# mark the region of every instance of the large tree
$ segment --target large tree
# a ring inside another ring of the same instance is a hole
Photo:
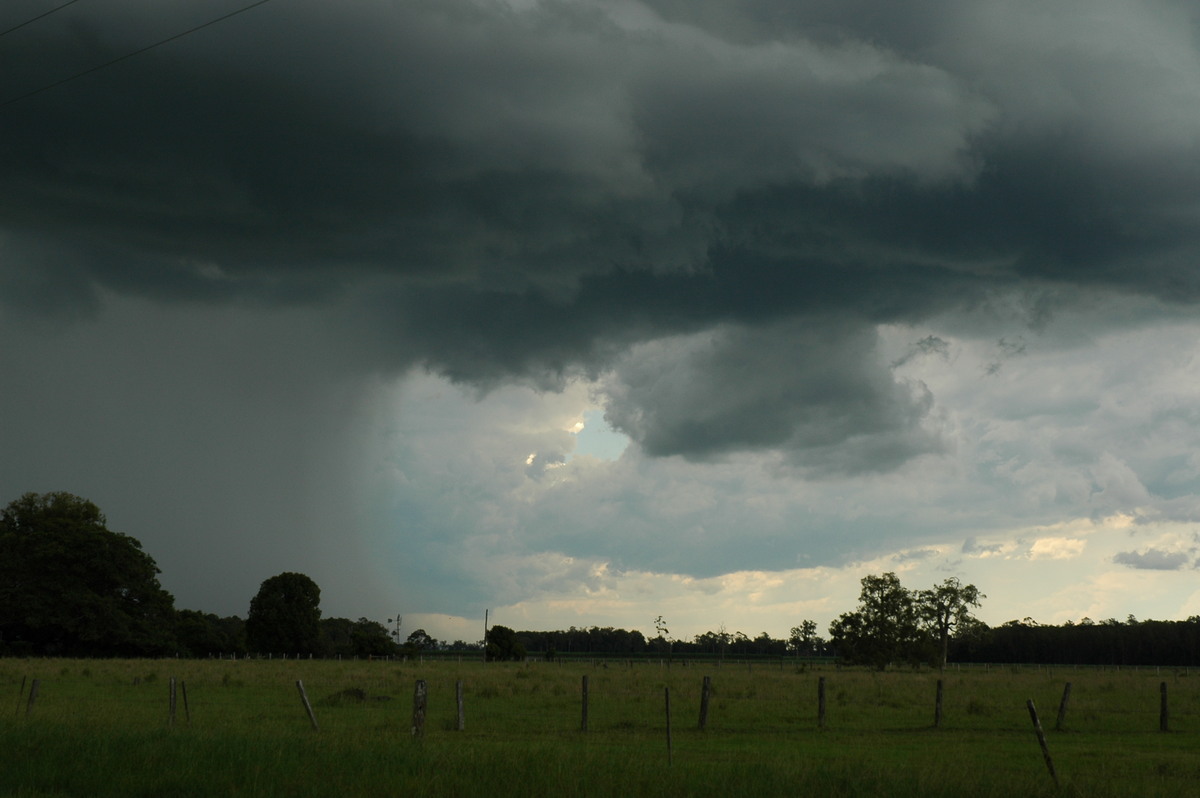
[[[948,654],[949,640],[952,633],[967,626],[973,619],[970,613],[971,608],[979,608],[981,599],[986,598],[973,584],[962,584],[959,579],[952,577],[931,589],[919,591],[917,595],[918,610],[937,643],[937,653],[939,668],[944,668]]]
[[[397,647],[387,628],[379,622],[360,617],[356,622],[345,618],[322,618],[320,622],[322,653],[326,656],[362,657],[375,656],[385,656],[395,654]]]
[[[387,656],[396,653],[396,645],[387,628],[383,624],[361,616],[354,624],[351,632],[351,636],[354,654],[361,657],[372,656]]]
[[[485,657],[487,661],[523,660],[526,655],[525,647],[517,638],[515,631],[507,626],[495,625],[486,631],[485,642]]]
[[[30,492],[0,510],[0,649],[12,653],[106,656],[138,656],[167,654],[175,650],[175,617],[172,596],[159,585],[157,565],[135,538],[107,529],[105,517],[94,503],[66,492],[39,494]]]
[[[312,579],[305,575],[292,572],[284,572],[265,580],[250,604],[246,625],[247,643],[252,650],[265,653],[271,652],[301,654],[319,653],[321,646],[320,607],[320,589]]]
[[[917,661],[920,657],[922,644],[926,639],[920,627],[918,609],[914,595],[902,585],[895,573],[889,572],[880,576],[870,575],[862,579],[859,606],[855,611],[841,615],[830,626],[831,643],[843,659],[882,668],[897,660]]]
[[[797,657],[804,656],[811,656],[819,653],[825,642],[817,633],[817,622],[805,618],[799,626],[792,627],[787,644]]]

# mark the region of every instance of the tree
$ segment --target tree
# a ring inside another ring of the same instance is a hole
[[[352,635],[354,626],[354,622],[347,618],[341,617],[322,617],[319,622],[321,643],[320,648],[323,656],[342,657],[349,657],[354,655]]]
[[[407,657],[417,657],[422,651],[432,649],[436,644],[434,640],[428,635],[424,629],[418,629],[410,633],[404,645],[404,652]]]
[[[816,654],[824,642],[822,638],[816,634],[817,626],[815,621],[804,619],[800,625],[791,629],[788,643],[798,658],[802,655],[809,656]]]
[[[879,576],[869,575],[861,580],[861,589],[858,610],[840,616],[830,626],[831,643],[846,661],[868,664],[883,670],[890,662],[900,659],[919,661],[922,642],[926,639],[920,628],[916,602],[912,593],[901,585],[895,573],[889,572]]]
[[[525,646],[518,641],[515,631],[508,627],[500,625],[495,625],[487,630],[485,645],[485,658],[489,661],[523,660],[526,655]]]
[[[354,654],[361,657],[372,656],[389,656],[395,653],[396,646],[388,629],[381,623],[360,617],[351,630],[351,636]]]
[[[320,588],[306,575],[290,572],[285,572],[263,581],[258,592],[251,601],[246,621],[247,640],[251,649],[261,652],[274,652],[308,654],[320,652]]]
[[[177,614],[177,635],[181,654],[199,657],[245,652],[245,642],[244,621],[236,616],[221,618],[214,614],[191,610],[180,610]]]
[[[81,656],[143,656],[168,654],[176,649],[173,597],[160,586],[156,564],[135,538],[107,529],[105,517],[94,503],[66,492],[39,493],[27,493],[0,510],[0,650],[17,653]]]
[[[944,669],[946,663],[951,633],[965,627],[972,619],[970,608],[979,608],[981,599],[987,598],[972,584],[963,585],[958,578],[952,577],[931,589],[919,591],[917,595],[918,611],[938,643],[938,657],[939,669]]]
[[[670,631],[667,627],[662,615],[657,615],[653,623],[657,635],[654,641],[660,641],[665,645],[669,660],[672,658],[674,648],[672,639],[670,636]],[[656,644],[655,648],[660,647]]]

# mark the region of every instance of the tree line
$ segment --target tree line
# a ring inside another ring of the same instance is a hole
[[[200,657],[255,652],[321,656],[382,656],[417,652],[437,644],[422,630],[416,630],[401,643],[383,624],[369,619],[321,618],[319,588],[308,576],[288,572],[266,579],[252,599],[246,619],[175,608],[173,596],[160,586],[158,566],[135,538],[108,529],[106,518],[95,503],[63,491],[43,494],[27,493],[0,510],[0,654],[16,655],[157,657],[178,655]]]
[[[648,639],[639,632],[608,627],[572,628],[565,631],[519,631],[514,634],[522,652],[552,658],[576,653],[609,655],[768,658],[794,657],[798,659],[835,658],[840,662],[880,668],[891,666],[939,666],[947,662],[1127,666],[1150,665],[1200,665],[1200,615],[1179,621],[1139,620],[1130,615],[1124,622],[1114,619],[1069,621],[1059,625],[1046,625],[1027,618],[991,627],[975,618],[971,612],[985,597],[976,587],[952,578],[926,590],[908,590],[893,573],[863,577],[858,607],[831,622],[828,638],[817,634],[817,623],[806,619],[792,629],[788,639],[772,638],[766,631],[754,637],[720,628],[685,640],[671,638],[661,617],[655,619],[656,636]]]
[[[174,607],[174,599],[158,582],[159,569],[135,538],[107,529],[105,517],[94,503],[65,492],[27,493],[0,510],[0,655],[24,655],[148,657],[177,655],[199,657],[257,652],[307,656],[414,656],[437,650],[483,653],[490,660],[521,659],[532,654],[546,659],[573,655],[836,658],[843,662],[881,668],[896,665],[943,665],[946,661],[1116,665],[1200,665],[1200,616],[1181,621],[1091,620],[1044,626],[1028,618],[991,628],[972,615],[985,597],[976,587],[951,578],[928,589],[909,590],[894,573],[863,577],[858,606],[832,621],[824,638],[813,620],[800,620],[785,640],[718,628],[686,639],[673,638],[662,616],[653,619],[654,637],[635,630],[596,626],[553,631],[517,631],[499,624],[490,627],[483,641],[437,641],[420,628],[401,639],[398,619],[387,619],[392,628],[372,619],[321,618],[319,587],[306,575],[287,572],[266,579],[251,599],[246,619]]]

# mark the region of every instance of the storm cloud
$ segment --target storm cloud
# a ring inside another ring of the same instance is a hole
[[[107,0],[72,6],[0,38],[0,321],[27,374],[43,342],[123,328],[139,317],[150,340],[169,326],[161,314],[238,319],[243,343],[181,348],[148,342],[142,367],[131,366],[130,390],[150,391],[161,357],[218,365],[232,351],[243,357],[235,385],[267,406],[328,407],[332,390],[373,397],[379,385],[427,370],[484,398],[511,385],[558,393],[583,380],[612,430],[636,442],[639,457],[717,467],[756,456],[774,478],[797,480],[881,479],[942,461],[940,492],[954,485],[977,497],[1017,485],[1020,507],[1065,503],[1092,515],[1156,506],[1163,517],[1190,518],[1196,470],[1182,453],[1147,446],[1172,418],[1191,418],[1191,400],[1157,408],[1153,425],[1090,442],[1083,430],[1007,440],[1003,423],[1044,424],[1030,395],[975,403],[1000,420],[984,429],[947,410],[968,390],[1006,392],[1017,378],[1109,334],[1192,322],[1199,293],[1200,10],[1182,0],[1016,2],[924,0],[901,9],[883,0],[410,0],[332,4],[310,0],[268,3],[103,69],[72,77],[242,7],[240,3],[161,7]],[[521,471],[535,481],[570,465],[568,439]],[[314,410],[312,433],[319,442],[356,434]],[[7,3],[3,29],[47,10],[36,0]],[[37,387],[0,407],[37,419]],[[297,366],[280,384],[247,361]],[[963,508],[961,535],[987,533],[987,524]],[[177,402],[212,391],[197,384],[165,392]],[[960,383],[944,377],[969,361],[974,371]],[[1092,396],[1112,425],[1120,411]],[[1131,551],[1123,564],[1158,568]],[[26,430],[3,438],[37,446]],[[980,456],[958,471],[946,459]]]

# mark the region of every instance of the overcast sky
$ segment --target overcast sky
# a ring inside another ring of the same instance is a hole
[[[519,628],[615,625],[652,633],[656,615],[681,639],[715,628],[781,637],[806,617],[822,626],[855,604],[861,577],[893,570],[913,589],[956,576],[985,592],[984,621],[1186,617],[1200,613],[1200,10],[1193,0],[503,0],[275,0],[79,78],[74,76],[243,8],[247,0],[157,4],[84,0],[13,31],[56,0],[6,0],[0,21],[0,139],[0,500],[60,489],[89,498],[154,557],[179,607],[243,616],[261,581],[283,571],[303,571],[321,585],[325,615],[404,619],[440,638],[478,640],[484,617]]]

